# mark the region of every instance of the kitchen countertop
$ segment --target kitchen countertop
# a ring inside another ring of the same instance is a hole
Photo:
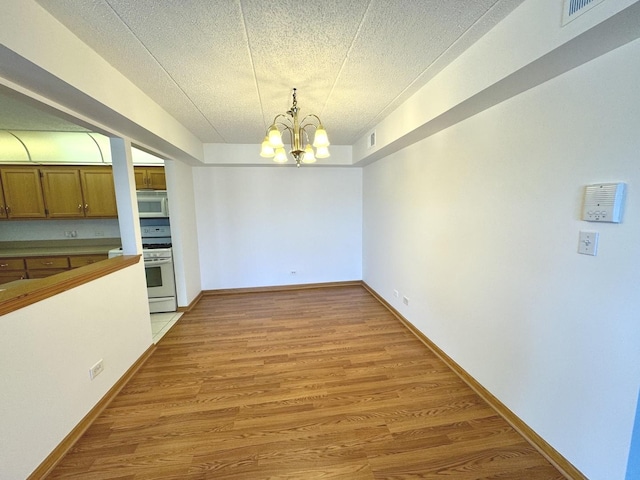
[[[15,257],[46,256],[63,255],[78,255],[107,254],[109,250],[120,247],[121,243],[121,238],[102,238],[98,239],[76,239],[62,240],[28,241],[0,242],[0,257],[8,258]]]

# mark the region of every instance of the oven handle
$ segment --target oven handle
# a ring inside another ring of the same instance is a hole
[[[144,265],[147,266],[154,266],[172,263],[172,259],[145,259],[144,261]]]

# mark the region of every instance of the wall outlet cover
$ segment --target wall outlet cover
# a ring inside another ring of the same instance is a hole
[[[587,231],[580,231],[579,236],[579,240],[578,253],[588,255],[596,256],[599,236],[599,232]]]

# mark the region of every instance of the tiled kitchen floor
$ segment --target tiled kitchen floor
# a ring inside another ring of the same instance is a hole
[[[183,312],[169,312],[165,313],[157,313],[151,314],[151,320],[153,340],[154,344],[158,342],[171,328],[183,314]]]

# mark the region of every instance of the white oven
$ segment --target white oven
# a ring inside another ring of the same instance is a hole
[[[176,296],[175,281],[171,248],[155,248],[153,249],[143,249],[143,255],[150,311],[152,313],[176,311],[177,306],[176,301]]]
[[[170,225],[143,225],[141,228],[143,248],[143,257],[147,287],[150,313],[173,312],[177,310],[176,292],[172,253],[170,231]],[[109,251],[109,258],[122,254],[122,248]]]

